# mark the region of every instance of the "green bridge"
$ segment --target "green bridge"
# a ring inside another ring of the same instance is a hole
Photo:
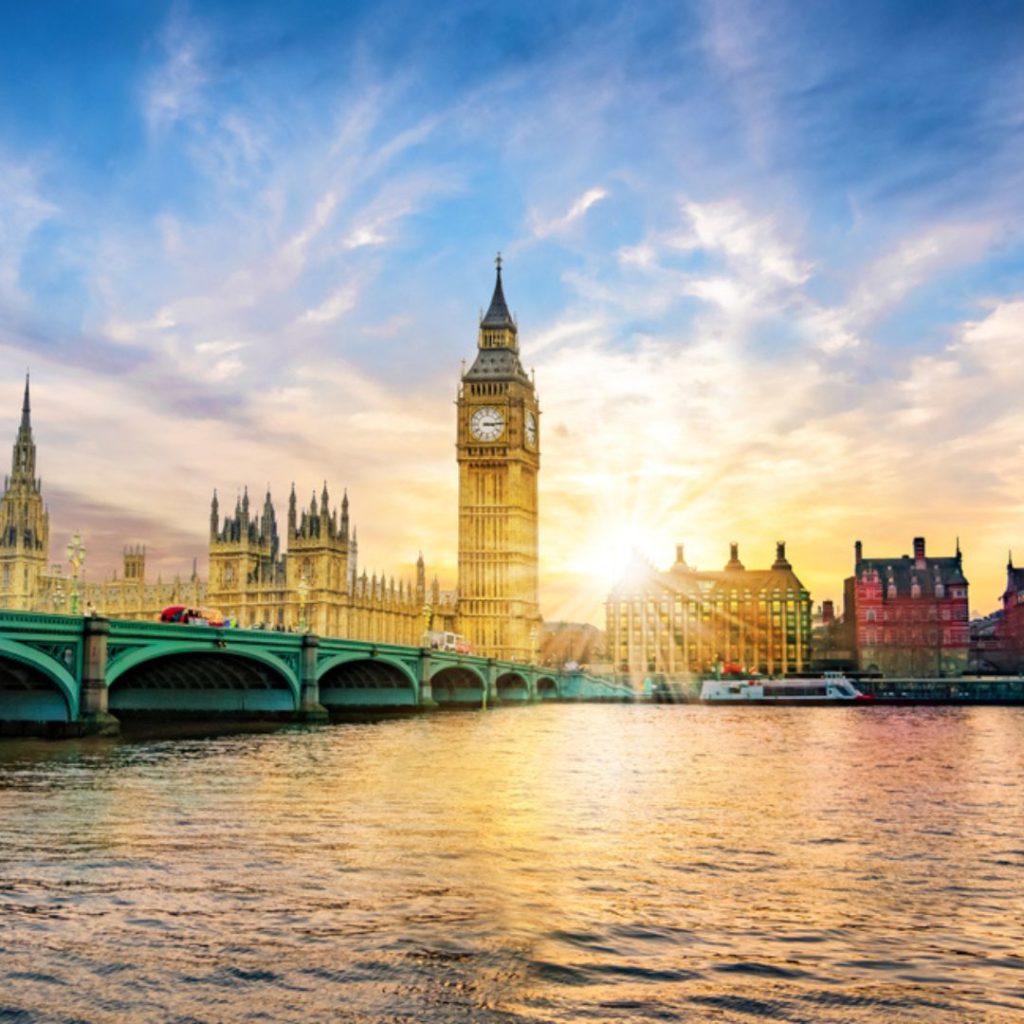
[[[257,718],[323,721],[333,712],[420,710],[561,701],[628,701],[634,698],[629,686],[589,675],[436,650],[287,633],[0,611],[0,734],[39,732],[56,736],[117,732],[121,718]]]

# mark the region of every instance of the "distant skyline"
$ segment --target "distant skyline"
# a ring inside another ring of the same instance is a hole
[[[632,548],[663,568],[683,541],[690,564],[720,569],[734,540],[747,567],[770,566],[778,539],[815,601],[840,600],[858,538],[868,557],[903,554],[923,534],[930,554],[952,554],[959,535],[975,614],[995,609],[1009,548],[1024,554],[1024,520],[1017,495],[1024,452],[1024,109],[1024,12],[1017,3],[568,3],[500,8],[490,4],[120,3],[11,6],[0,34],[0,349],[0,443],[14,444],[26,368],[32,371],[33,422],[56,562],[74,528],[84,534],[90,580],[119,569],[123,544],[146,543],[150,575],[204,570],[211,491],[227,511],[244,485],[259,505],[268,484],[281,514],[293,480],[301,502],[326,482],[335,501],[347,487],[365,568],[409,579],[419,550],[447,589],[456,585],[455,393],[462,359],[471,360],[499,249],[526,367],[534,367],[541,404],[541,603],[545,618],[602,621],[601,603]]]

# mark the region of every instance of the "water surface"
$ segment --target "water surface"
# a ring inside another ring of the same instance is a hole
[[[313,1021],[394,1022],[731,1021],[1007,1021],[1024,1019],[1024,708],[735,708],[556,705],[248,735],[116,743],[0,742],[0,1021]]]

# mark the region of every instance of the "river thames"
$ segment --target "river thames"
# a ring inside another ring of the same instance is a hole
[[[1024,1019],[1024,708],[737,708],[552,705],[253,734],[83,743],[3,742],[0,753],[0,1021],[124,1022],[347,1021],[357,1022],[772,1021],[1007,1021]]]

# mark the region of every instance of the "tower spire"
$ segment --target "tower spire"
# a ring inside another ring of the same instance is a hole
[[[38,489],[35,474],[36,451],[32,435],[30,416],[30,398],[29,375],[27,372],[22,409],[21,421],[14,447],[12,463],[11,483],[18,481],[25,483],[34,490]]]
[[[503,293],[502,274],[502,258],[499,252],[495,260],[496,268],[496,281],[490,305],[481,322],[481,327],[500,328],[508,329],[515,333],[518,329],[510,313]]]

